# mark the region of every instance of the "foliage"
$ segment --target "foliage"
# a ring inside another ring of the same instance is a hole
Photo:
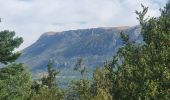
[[[54,87],[53,86],[50,90],[48,87],[44,86],[42,86],[36,95],[35,93],[34,96],[30,99],[33,100],[63,100],[64,96],[64,92],[59,90],[60,89],[58,89]]]
[[[89,100],[90,99],[89,90],[89,81],[84,79],[80,79],[79,81],[72,81],[72,82],[68,90],[68,93],[66,95],[66,99],[71,100]]]
[[[28,99],[31,93],[31,84],[29,71],[22,65],[24,64],[13,64],[9,65],[5,67],[0,69],[0,100],[24,100]]]
[[[75,72],[76,71],[79,71],[81,75],[81,76],[80,80],[74,81],[73,80],[70,86],[69,85],[67,96],[66,94],[66,99],[73,100],[86,100],[90,99],[89,90],[89,85],[90,87],[89,80],[85,79],[86,77],[84,76],[88,74],[84,73],[87,72],[86,65],[85,66],[83,58],[79,58],[78,60],[77,58],[77,61],[74,67]]]
[[[60,72],[54,69],[52,69],[52,62],[49,62],[47,66],[48,68],[47,67],[48,71],[46,72],[48,72],[47,76],[45,76],[39,81],[34,81],[34,85],[33,83],[32,88],[34,92],[32,95],[33,95],[31,99],[34,100],[62,100],[64,98],[64,94],[63,90],[59,89],[57,85],[56,76],[56,75]]]
[[[53,87],[56,87],[57,86],[56,79],[56,75],[59,74],[59,71],[58,71],[54,69],[52,69],[52,62],[49,62],[47,66],[48,66],[48,73],[46,77],[45,75],[42,79],[42,85],[44,85],[48,86],[49,89]]]
[[[23,41],[23,39],[19,37],[13,37],[15,36],[15,32],[11,32],[7,30],[3,31],[1,31],[0,34],[0,63],[7,64],[10,62],[12,62],[16,60],[20,55],[20,53],[18,52],[14,53],[13,51],[20,46],[20,45]]]
[[[127,41],[127,36],[122,37],[125,42],[125,46],[120,49],[119,50],[117,54],[113,58],[112,62],[111,62],[104,68],[108,69],[109,73],[106,74],[106,78],[110,79],[111,84],[109,89],[113,99],[119,99],[123,100],[130,99],[139,99],[137,100],[146,99],[159,99],[163,100],[168,99],[170,98],[170,88],[169,84],[170,80],[170,67],[169,69],[170,63],[169,64],[170,58],[170,6],[170,1],[169,1],[166,7],[162,11],[162,13],[160,17],[156,18],[152,18],[148,20],[144,19],[148,8],[142,5],[143,9],[144,10],[140,12],[136,11],[136,14],[140,16],[138,18],[141,25],[141,33],[143,37],[144,43],[141,44]]]
[[[28,69],[21,64],[12,64],[0,69],[0,100],[64,100],[62,99],[71,100],[129,100],[158,100],[170,100],[170,36],[170,0],[169,0],[167,4],[164,9],[161,9],[161,16],[156,18],[145,19],[145,15],[149,8],[142,5],[143,11],[136,11],[137,17],[141,26],[141,33],[143,37],[144,43],[137,43],[129,40],[129,36],[122,33],[120,33],[124,46],[118,50],[117,54],[113,56],[113,58],[110,62],[106,62],[106,63],[103,69],[97,68],[94,71],[92,81],[86,80],[86,74],[87,70],[82,58],[78,59],[78,60],[73,70],[80,71],[81,78],[76,81],[72,81],[69,87],[65,92],[59,88],[57,84],[56,77],[58,75],[59,71],[52,69],[52,64],[53,63],[49,62],[47,71],[47,75],[38,81],[31,81],[30,76]],[[17,47],[22,43],[22,38],[14,38],[15,32],[4,31],[0,33],[0,62],[6,64],[9,62],[15,61],[20,54],[18,53],[13,53],[13,50]]]
[[[90,87],[90,90],[91,100],[112,100],[111,95],[110,95],[108,87],[109,81],[106,80],[108,79],[105,79],[106,70],[103,70],[103,71],[97,67],[94,71],[93,76],[93,81]]]
[[[74,67],[75,72],[76,71],[79,71],[81,74],[82,78],[83,78],[87,71],[87,67],[84,62],[84,59],[82,58],[78,58],[76,63]]]

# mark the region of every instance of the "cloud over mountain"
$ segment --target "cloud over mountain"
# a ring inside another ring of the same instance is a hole
[[[0,17],[2,18],[1,29],[7,29],[14,30],[18,33],[16,34],[23,37],[25,41],[21,48],[23,48],[29,45],[39,38],[42,32],[43,33],[47,31],[61,31],[65,30],[85,28],[97,27],[104,26],[102,27],[117,26],[121,26],[123,25],[132,26],[137,24],[136,17],[135,13],[134,15],[134,10],[136,10],[140,9],[140,3],[144,3],[143,4],[150,7],[149,11],[149,15],[152,16],[159,16],[159,8],[163,7],[167,0],[0,0],[0,4],[2,4],[0,7]]]

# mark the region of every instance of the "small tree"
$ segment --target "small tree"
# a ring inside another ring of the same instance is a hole
[[[81,78],[83,79],[85,74],[87,73],[87,67],[84,62],[84,59],[82,58],[78,58],[76,63],[74,67],[75,72],[76,71],[79,71],[81,74]]]
[[[62,90],[59,88],[58,87],[56,77],[59,73],[60,72],[54,69],[52,69],[52,64],[54,63],[50,62],[49,62],[47,66],[48,67],[47,70],[47,76],[45,76],[38,82],[42,83],[40,84],[36,82],[33,84],[32,88],[34,91],[36,93],[32,95],[34,96],[30,99],[33,100],[63,100],[64,96],[64,94],[63,90]]]
[[[97,67],[94,71],[93,74],[93,78],[92,83],[90,87],[90,96],[91,100],[112,100],[112,98],[109,92],[109,90],[108,86],[109,80],[108,82],[105,76],[106,74],[106,70],[102,69],[101,71],[101,69]]]
[[[60,72],[54,69],[52,69],[52,64],[54,63],[50,62],[49,62],[47,66],[48,67],[47,70],[48,68],[47,72],[48,72],[47,76],[43,77],[42,80],[42,84],[48,86],[49,89],[53,88],[51,87],[56,87],[57,85],[56,81],[56,77],[59,73]]]
[[[90,99],[89,90],[90,86],[89,84],[89,80],[85,79],[86,71],[87,73],[86,64],[85,66],[83,58],[79,58],[76,63],[74,67],[75,72],[76,71],[79,71],[81,76],[80,80],[72,81],[72,82],[69,88],[69,92],[66,97],[67,99],[72,100],[78,100],[76,99],[81,100],[88,100]]]

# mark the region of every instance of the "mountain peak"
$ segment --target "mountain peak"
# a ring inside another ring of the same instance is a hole
[[[87,66],[91,67],[96,66],[103,66],[103,61],[111,59],[113,54],[118,50],[116,49],[122,46],[122,44],[121,39],[118,33],[121,31],[124,31],[124,33],[129,35],[131,40],[135,40],[139,38],[138,35],[140,34],[135,34],[140,32],[138,27],[134,27],[123,26],[119,27],[104,27],[84,29],[71,30],[60,32],[52,32],[52,31],[44,33],[34,44],[24,50],[20,58],[19,59],[20,62],[25,63],[31,66],[30,70],[34,71],[39,69],[43,69],[45,68],[47,64],[49,59],[55,60],[54,61],[54,65],[61,68],[65,68],[74,66],[75,63],[77,58],[82,57],[86,59],[87,65]]]
[[[130,28],[130,26],[121,26],[117,27],[103,27],[91,28],[88,29],[103,29],[104,30],[115,29],[120,31],[125,30]],[[58,33],[67,32],[65,31],[60,32],[48,31],[50,32],[46,32],[42,35],[45,36],[43,35],[48,36],[56,35]],[[73,31],[80,30],[82,29],[78,29],[74,30],[66,30],[69,31]],[[83,29],[81,30],[85,30],[87,29]]]
[[[44,34],[50,36],[50,35],[54,35],[58,32],[50,31],[49,32],[45,32]]]
[[[58,32],[51,31],[43,33],[40,37],[41,38],[52,36],[58,34],[56,33],[60,33]]]

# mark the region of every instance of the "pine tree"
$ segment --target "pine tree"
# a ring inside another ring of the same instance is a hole
[[[22,53],[16,52],[17,53],[13,52],[13,51],[20,46],[23,41],[24,40],[20,37],[15,37],[15,32],[11,31],[13,32],[11,32],[7,30],[3,31],[1,31],[0,34],[0,63],[7,64],[10,62],[14,62],[20,55]]]

